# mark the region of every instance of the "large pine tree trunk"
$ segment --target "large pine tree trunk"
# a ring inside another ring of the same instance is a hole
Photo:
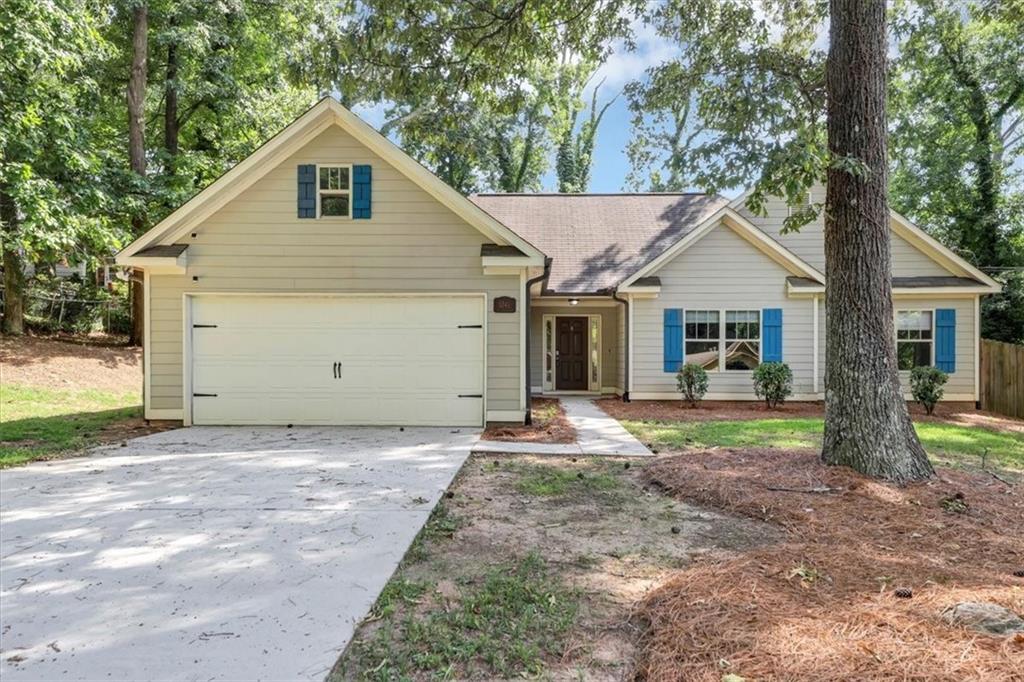
[[[132,10],[133,28],[131,67],[127,91],[127,100],[129,139],[129,158],[131,170],[143,178],[146,173],[144,106],[147,78],[148,44],[148,9],[145,2],[139,2]],[[143,277],[141,272],[133,272],[131,280],[132,328],[130,344],[139,345],[143,344],[144,328],[144,302]],[[132,220],[134,236],[139,236],[145,229],[145,217],[139,214]]]
[[[827,64],[828,140],[833,162],[828,171],[825,224],[827,295],[826,419],[822,459],[827,464],[849,466],[862,473],[902,483],[928,477],[934,473],[914,430],[899,383],[896,358],[891,283],[890,222],[887,198],[886,81],[886,9],[884,0],[831,0],[831,41]],[[864,170],[851,172],[851,164]]]
[[[16,204],[8,192],[0,186],[0,220],[4,227],[5,237],[1,245],[4,273],[3,279],[4,293],[4,303],[2,333],[12,335],[22,335],[24,330],[25,286],[24,263],[16,241],[13,237],[18,232],[18,213]]]

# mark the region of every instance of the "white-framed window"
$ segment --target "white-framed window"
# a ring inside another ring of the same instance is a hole
[[[708,371],[720,371],[720,345],[722,337],[721,328],[720,312],[716,310],[686,310],[684,328],[684,364],[698,364]]]
[[[317,165],[317,217],[351,217],[351,206],[352,166],[344,164],[338,165]]]
[[[934,310],[897,310],[896,315],[896,338],[898,369],[904,371],[908,371],[918,366],[930,366],[934,364]]]
[[[753,370],[760,364],[761,352],[761,310],[726,310],[725,315],[725,340],[723,346],[723,363],[726,370]]]
[[[761,352],[761,310],[686,310],[684,325],[684,363],[698,364],[709,372],[726,371],[751,371],[760,364]]]

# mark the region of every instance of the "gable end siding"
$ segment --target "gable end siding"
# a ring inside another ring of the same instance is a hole
[[[794,393],[805,394],[813,391],[813,320],[811,300],[787,298],[785,287],[787,271],[725,225],[720,224],[686,250],[660,268],[656,274],[662,280],[659,298],[634,300],[634,396],[651,393],[677,395],[675,375],[664,371],[664,341],[663,322],[665,309],[712,309],[716,310],[779,309],[783,310],[782,343],[786,361],[794,372]],[[752,371],[731,371],[727,372],[709,372],[709,395],[743,398],[752,397]]]
[[[737,206],[735,210],[799,257],[820,271],[825,272],[824,241],[824,220],[821,215],[813,222],[803,227],[797,232],[781,234],[782,225],[790,213],[784,199],[772,197],[767,201],[765,207],[767,216],[756,215],[744,205]],[[892,233],[891,246],[893,276],[948,276],[952,273],[898,235]],[[818,204],[824,201],[824,187],[815,187],[812,200]]]
[[[497,296],[521,297],[519,276],[484,276],[480,259],[480,244],[491,241],[337,126],[332,126],[198,226],[196,239],[189,239],[189,262],[187,275],[154,275],[151,279],[151,408],[182,409],[182,294],[204,292],[295,293],[484,292],[488,293],[487,410],[515,410],[519,409],[521,352],[519,314],[493,314],[490,301]],[[299,219],[296,210],[296,166],[320,162],[338,162],[373,165],[372,220],[332,219]]]

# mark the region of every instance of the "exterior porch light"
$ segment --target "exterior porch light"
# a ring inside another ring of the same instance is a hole
[[[575,306],[579,304],[580,300],[577,298],[572,298],[568,299],[569,306]]]

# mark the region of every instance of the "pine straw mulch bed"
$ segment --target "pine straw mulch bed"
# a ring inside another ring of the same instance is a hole
[[[1024,614],[1024,578],[1013,574],[1024,569],[1024,496],[1019,486],[1011,487],[986,474],[943,469],[933,481],[900,488],[865,478],[846,468],[824,467],[813,452],[766,450],[714,450],[666,458],[645,469],[650,483],[685,501],[777,524],[785,531],[785,540],[722,561],[705,560],[677,574],[642,600],[636,615],[647,625],[637,666],[639,680],[725,680],[731,674],[750,680],[1024,680],[1024,635],[996,637],[949,625],[942,619],[942,610],[962,601],[994,602]],[[896,598],[894,590],[912,588],[912,598]],[[795,492],[825,489],[829,492]]]
[[[769,410],[762,402],[750,401],[703,401],[694,409],[679,401],[654,401],[642,400],[625,403],[618,399],[607,398],[593,401],[606,413],[617,419],[648,421],[680,421],[687,422],[824,417],[824,404],[820,402],[789,402]],[[983,427],[996,431],[1024,434],[1024,420],[975,409],[974,404],[967,402],[944,402],[936,405],[934,415],[926,415],[923,407],[915,403],[907,403],[911,414],[917,422],[931,422]]]
[[[550,398],[534,398],[531,402],[532,425],[501,425],[489,426],[480,437],[485,440],[512,442],[527,442],[553,444],[567,444],[576,442],[576,431],[567,418],[559,400]]]

